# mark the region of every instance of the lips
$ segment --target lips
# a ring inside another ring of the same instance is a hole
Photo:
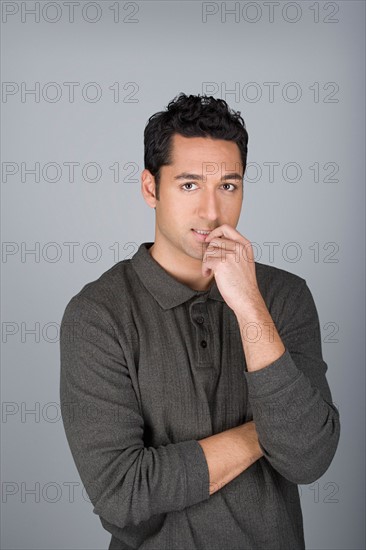
[[[210,234],[211,231],[210,231],[207,233],[199,233],[194,229],[192,229],[192,231],[196,238],[197,239],[202,242],[204,242],[206,237]]]

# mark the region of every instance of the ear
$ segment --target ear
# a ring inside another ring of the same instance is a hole
[[[141,174],[141,191],[144,198],[146,202],[150,207],[155,208],[157,200],[155,196],[155,178],[148,169],[144,169]]]

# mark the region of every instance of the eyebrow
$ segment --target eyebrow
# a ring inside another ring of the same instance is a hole
[[[200,181],[204,180],[202,175],[185,172],[182,173],[174,177],[175,180],[183,180],[188,179],[193,180]],[[243,179],[241,175],[235,172],[234,173],[230,173],[223,176],[222,175],[221,181],[236,179],[242,180]]]

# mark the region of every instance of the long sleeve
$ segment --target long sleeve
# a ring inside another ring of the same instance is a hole
[[[257,371],[245,372],[249,396],[260,444],[263,450],[264,456],[279,473],[288,480],[298,484],[311,483],[323,475],[328,468],[336,451],[340,434],[339,414],[332,402],[332,397],[325,374],[328,367],[322,357],[320,327],[315,303],[306,282],[302,278],[299,290],[283,309],[286,321],[280,323],[279,334],[285,346],[285,353],[271,364]]]
[[[136,525],[156,514],[180,510],[209,498],[209,475],[207,463],[202,448],[196,440],[189,440],[157,447],[144,447],[144,422],[139,403],[131,379],[118,333],[118,328],[105,308],[80,296],[74,296],[67,305],[61,322],[60,355],[61,362],[60,383],[61,412],[67,438],[77,469],[94,508],[94,512],[109,522],[121,528],[131,524]]]

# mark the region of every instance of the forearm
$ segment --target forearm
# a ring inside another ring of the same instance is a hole
[[[244,306],[239,306],[235,313],[238,321],[243,348],[248,372],[257,371],[269,365],[283,355],[285,351],[285,347],[279,335],[275,325],[263,299],[259,294],[249,303]]]
[[[198,441],[202,448],[208,465],[210,484],[210,495],[218,490],[235,478],[250,466],[264,454],[259,446],[258,439],[254,421],[251,421],[244,424],[206,438]]]
[[[241,303],[235,313],[238,320],[247,366],[245,374],[248,385],[248,396],[252,407],[253,415],[264,456],[280,474],[295,483],[311,483],[320,477],[327,469],[333,457],[339,440],[340,428],[338,412],[332,403],[331,394],[325,376],[327,365],[322,359],[320,329],[316,308],[310,291],[305,283],[301,283],[297,291],[293,293],[282,315],[286,322],[280,322],[281,337],[264,302],[256,296],[245,305]],[[257,335],[249,332],[249,326],[259,329]]]

